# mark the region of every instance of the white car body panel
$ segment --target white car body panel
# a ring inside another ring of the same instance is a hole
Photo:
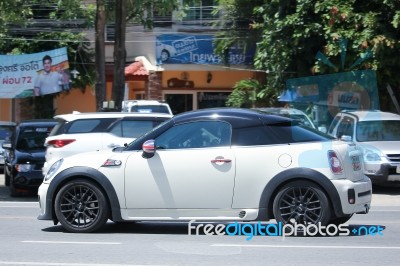
[[[223,148],[205,149],[165,150],[159,150],[153,158],[147,160],[142,158],[140,153],[133,153],[128,159],[125,170],[126,176],[126,205],[128,209],[148,208],[167,209],[179,209],[190,208],[209,209],[213,208],[227,209],[231,208],[232,202],[235,173],[235,159],[232,151],[229,147]],[[216,158],[221,158],[230,159],[231,162],[219,165],[210,161]]]

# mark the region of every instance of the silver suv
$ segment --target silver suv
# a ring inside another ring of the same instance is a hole
[[[379,111],[344,111],[338,113],[334,118],[329,128],[328,133],[332,136],[346,140],[351,140],[357,143],[362,149],[365,168],[365,174],[369,177],[374,184],[381,185],[400,185],[400,115],[392,113]]]

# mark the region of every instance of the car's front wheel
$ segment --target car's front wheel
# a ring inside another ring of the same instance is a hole
[[[57,194],[55,202],[55,211],[57,218],[65,229],[71,232],[87,233],[95,231],[101,228],[108,220],[110,211],[109,204],[103,191],[94,183],[88,180],[78,179],[79,180],[74,180],[64,185]]]
[[[273,204],[273,211],[276,221],[285,224],[301,224],[305,225],[310,224],[316,224],[321,223],[321,225],[325,225],[329,222],[331,215],[330,204],[324,191],[320,187],[313,183],[308,181],[295,181],[285,185],[280,189],[275,198]]]

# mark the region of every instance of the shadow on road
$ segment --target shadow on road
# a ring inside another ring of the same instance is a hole
[[[3,185],[0,185],[0,201],[29,201],[27,202],[33,201],[31,202],[37,201],[37,193],[32,193],[26,194],[22,196],[18,197],[11,197],[10,194],[9,188]]]
[[[189,235],[189,222],[137,222],[115,223],[109,221],[102,229],[94,234],[153,234],[151,235],[158,234],[167,235],[171,234],[176,235]],[[319,228],[316,232],[314,227],[310,227],[310,231],[304,232],[301,230],[296,233],[294,231],[286,230],[285,237],[346,237],[375,236],[382,236],[386,227],[382,225],[350,224],[342,224],[339,228],[330,226],[328,230],[327,227]],[[271,231],[263,231],[264,234],[260,234],[260,231],[249,231],[249,227],[244,231],[236,232],[231,236],[241,236],[243,237],[252,235],[252,237],[282,237],[282,231],[277,232],[273,230]],[[231,223],[220,222],[222,223],[203,222],[205,223],[197,222],[192,224],[191,235],[205,235],[203,226],[207,224],[215,226],[218,224],[225,224],[225,227]],[[42,229],[43,232],[54,233],[69,233],[59,223],[58,225]],[[268,222],[268,224],[276,224],[274,220]],[[214,231],[210,230],[208,235],[212,235]],[[200,229],[194,228],[199,225],[201,225]]]
[[[373,188],[373,194],[390,195],[400,195],[400,187],[388,187],[378,186],[374,185]]]

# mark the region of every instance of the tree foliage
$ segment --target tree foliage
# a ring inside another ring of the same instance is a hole
[[[266,71],[268,75],[265,90],[283,90],[287,79],[291,78],[361,69],[373,69],[377,71],[378,85],[381,90],[385,90],[387,82],[398,88],[400,87],[400,77],[397,73],[400,66],[400,28],[400,0],[373,0],[369,1],[355,0],[272,0],[259,2],[234,0],[221,1],[235,7],[234,10],[239,11],[239,15],[227,9],[233,20],[246,13],[239,8],[245,1],[251,8],[256,19],[253,23],[248,23],[248,32],[241,35],[245,37],[255,32],[259,36],[254,64],[256,69]],[[340,54],[340,44],[341,40],[347,40],[346,62],[342,66]],[[335,68],[330,67],[314,58],[319,51],[330,59]],[[363,57],[371,51],[372,57],[354,66],[354,62]],[[225,36],[231,36],[236,27],[225,32]],[[231,40],[224,42],[229,45]],[[257,33],[261,31],[261,36]]]
[[[80,74],[77,79],[72,79],[72,84],[74,88],[80,88],[84,90],[87,85],[92,85],[94,78],[94,72],[93,51],[85,35],[82,31],[87,28],[93,26],[94,16],[94,6],[88,5],[83,5],[81,0],[58,1],[58,0],[41,1],[37,0],[0,0],[0,54],[24,54],[41,52],[62,47],[67,47],[70,69],[76,69]],[[33,118],[50,118],[54,112],[53,107],[53,95],[36,97],[26,100],[30,103],[26,106],[30,106],[34,109],[31,111]],[[52,112],[47,109],[51,108]]]

